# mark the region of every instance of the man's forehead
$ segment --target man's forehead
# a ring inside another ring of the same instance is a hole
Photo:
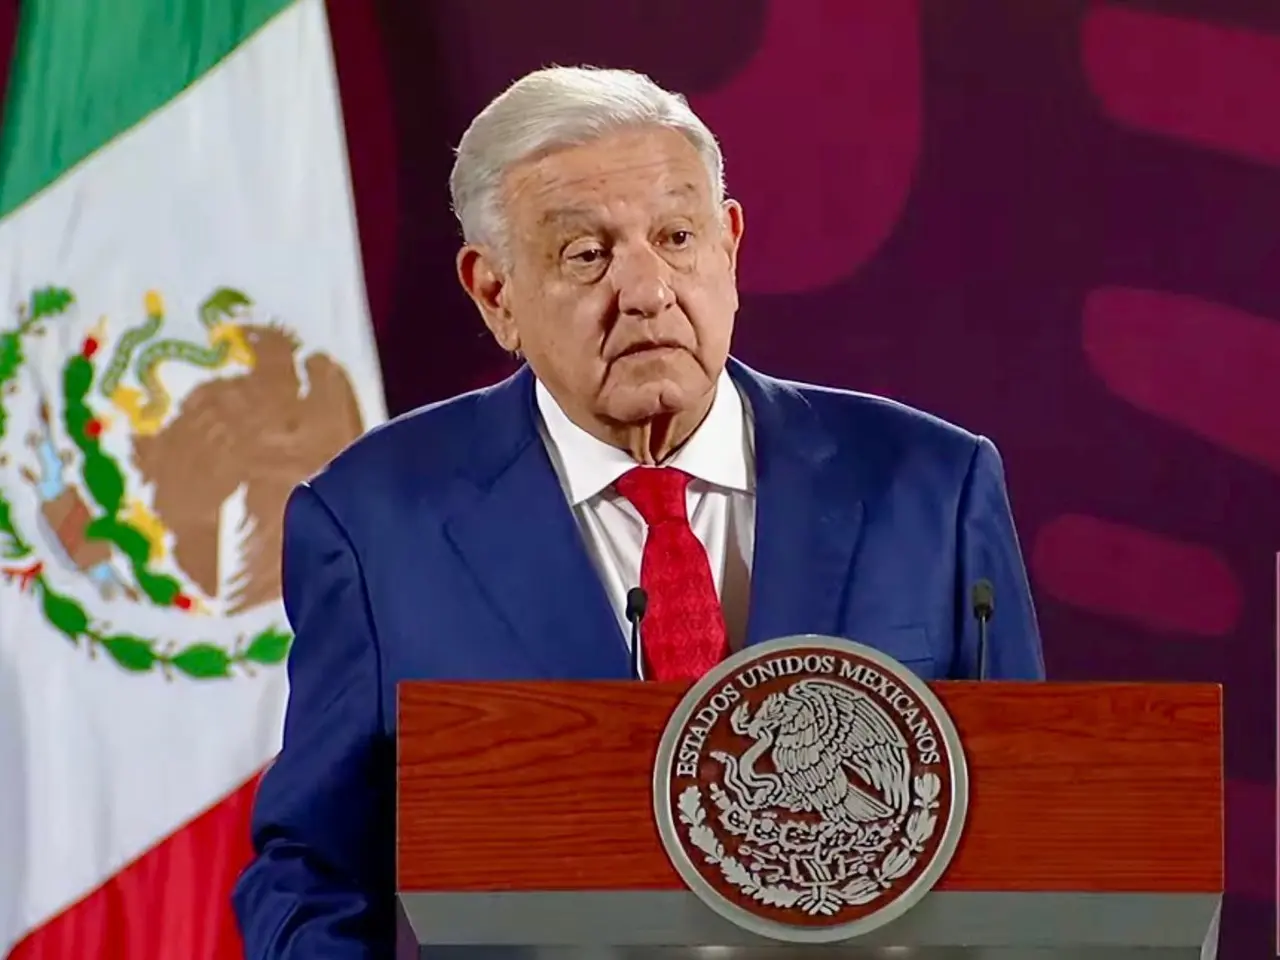
[[[552,226],[598,220],[609,211],[610,199],[607,195],[591,196],[587,195],[577,202],[564,196],[545,196],[546,205],[538,214],[538,224],[545,226]],[[663,209],[696,203],[705,197],[707,191],[695,181],[685,181],[652,192],[651,196]]]
[[[675,204],[710,197],[710,179],[701,155],[682,134],[665,128],[645,128],[620,131],[593,141],[548,151],[510,169],[505,184],[509,199],[517,201],[538,222],[573,217],[611,205],[648,205]]]

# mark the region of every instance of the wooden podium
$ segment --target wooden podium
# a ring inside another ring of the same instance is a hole
[[[661,732],[688,685],[628,682],[422,683],[402,684],[399,695],[397,875],[401,956],[441,958],[456,952],[482,956],[585,955],[812,956],[943,958],[1213,958],[1223,883],[1223,783],[1220,687],[1212,684],[931,683],[965,744],[969,772],[969,811],[964,833],[948,869],[930,893],[903,916],[854,941],[828,946],[797,946],[763,938],[727,922],[686,889],[667,857],[653,819],[653,762]]]

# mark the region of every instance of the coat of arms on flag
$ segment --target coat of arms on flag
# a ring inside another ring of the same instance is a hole
[[[56,631],[93,654],[100,650],[125,670],[208,679],[282,662],[292,638],[276,620],[254,623],[253,612],[280,600],[281,521],[289,491],[361,434],[363,421],[348,373],[323,351],[306,354],[298,335],[279,322],[258,317],[248,294],[229,287],[215,289],[198,307],[202,341],[166,331],[166,299],[154,289],[139,299],[140,317],[83,319],[73,290],[51,287],[34,290],[0,337],[0,411],[0,463],[26,481],[21,489],[0,493],[3,576],[18,585]],[[119,628],[112,619],[136,621],[135,603],[184,618],[208,615],[246,620],[251,629],[233,632],[230,645],[212,637],[184,642],[160,631],[151,636]],[[54,382],[44,382],[25,361],[29,342],[42,338],[53,324],[65,327],[77,349],[64,359]]]

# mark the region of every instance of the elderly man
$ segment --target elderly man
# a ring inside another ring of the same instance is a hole
[[[393,750],[396,684],[403,679],[628,678],[633,671],[625,608],[629,589],[642,586],[650,599],[643,625],[643,673],[657,679],[697,677],[735,649],[770,638],[808,632],[852,638],[886,652],[926,679],[974,677],[980,671],[969,587],[988,580],[1000,605],[988,632],[988,676],[1033,679],[1043,674],[1037,627],[996,450],[989,441],[892,401],[769,378],[728,357],[737,300],[735,277],[745,214],[724,192],[718,142],[681,97],[631,72],[556,68],[528,74],[477,116],[461,142],[450,187],[465,241],[456,261],[460,280],[497,342],[527,364],[502,384],[414,412],[366,436],[292,496],[286,511],[285,602],[297,637],[290,661],[291,695],[282,751],[262,782],[253,826],[257,855],[234,896],[250,958],[359,958],[390,955],[393,926]]]

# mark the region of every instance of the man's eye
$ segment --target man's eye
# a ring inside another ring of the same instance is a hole
[[[669,241],[673,246],[680,247],[686,246],[692,239],[692,235],[691,231],[685,230],[678,230],[671,233],[669,237]]]
[[[600,261],[604,256],[604,250],[597,248],[591,248],[572,255],[569,259],[575,262],[586,265],[591,265]]]

